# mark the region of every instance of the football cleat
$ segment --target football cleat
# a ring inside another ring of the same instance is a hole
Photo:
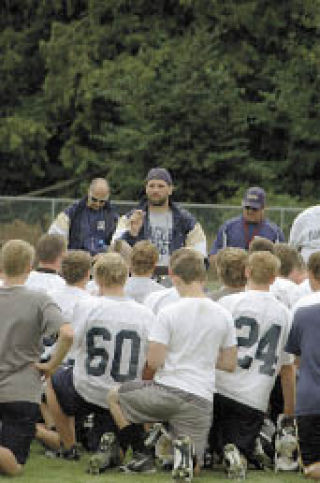
[[[224,446],[223,453],[223,462],[228,478],[233,479],[245,479],[246,475],[247,467],[247,462],[244,456],[241,455],[237,447],[233,444],[228,444]]]
[[[99,446],[99,450],[94,454],[89,459],[87,472],[94,475],[97,475],[107,470],[107,469],[119,466],[120,462],[120,447],[118,443],[117,439],[114,433],[104,433],[101,437]]]
[[[190,438],[186,436],[184,437],[178,438],[172,441],[174,457],[173,458],[173,463],[172,478],[177,481],[184,481],[191,482],[193,475],[193,464],[194,448]]]
[[[126,473],[154,473],[156,470],[153,456],[149,454],[137,452],[134,452],[131,460],[127,464],[120,466],[120,470]]]
[[[297,428],[295,419],[292,417],[283,415],[279,415],[277,423],[275,442],[275,472],[280,471],[295,471],[299,470],[300,464],[299,464],[298,441]]]

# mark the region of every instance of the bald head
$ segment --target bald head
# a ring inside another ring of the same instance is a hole
[[[108,199],[109,199],[110,191],[109,185],[106,179],[102,178],[96,178],[91,181],[88,191],[88,206],[91,208],[96,210],[102,208]]]

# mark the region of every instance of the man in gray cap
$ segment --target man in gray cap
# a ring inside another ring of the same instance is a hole
[[[159,265],[167,267],[169,258],[173,251],[184,246],[194,248],[206,257],[206,238],[201,226],[191,214],[186,210],[181,208],[171,201],[170,197],[173,191],[173,183],[170,173],[164,168],[157,167],[150,170],[146,178],[146,199],[142,200],[137,207],[121,217],[112,240],[123,239],[132,246],[139,240],[149,239],[157,248],[159,252]]]
[[[214,263],[216,255],[220,249],[227,247],[236,247],[248,250],[250,243],[256,235],[268,239],[274,243],[285,241],[284,235],[281,229],[276,224],[265,218],[265,213],[264,213],[266,197],[265,191],[260,187],[250,187],[246,192],[242,201],[242,206],[243,210],[242,215],[228,220],[219,228],[217,236],[210,251],[210,264]]]

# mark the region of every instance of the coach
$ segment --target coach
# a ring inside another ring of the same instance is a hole
[[[49,234],[59,234],[64,236],[68,242],[68,249],[79,249],[87,251],[93,256],[101,252],[105,252],[110,243],[113,234],[115,230],[118,219],[118,215],[114,208],[109,201],[109,197],[110,191],[108,182],[103,178],[96,178],[91,181],[87,196],[71,205],[58,215],[49,228]]]
[[[215,256],[220,249],[227,247],[235,247],[242,248],[247,250],[252,239],[256,236],[264,237],[275,243],[285,241],[283,231],[274,223],[265,218],[264,213],[266,197],[265,191],[260,187],[250,187],[246,192],[242,202],[242,206],[243,210],[242,215],[228,220],[220,227],[216,238],[209,253],[211,265],[214,262]]]

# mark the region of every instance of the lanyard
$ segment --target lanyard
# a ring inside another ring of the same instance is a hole
[[[250,239],[249,236],[249,224],[244,219],[243,221],[243,226],[245,238],[245,249],[248,250],[249,246],[250,243],[255,236],[258,235],[262,223],[261,222],[257,224],[256,225],[253,230]]]

